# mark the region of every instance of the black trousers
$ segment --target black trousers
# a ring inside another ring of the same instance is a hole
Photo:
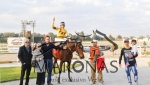
[[[31,68],[31,64],[24,64],[26,65],[22,65],[21,70],[20,83],[19,85],[23,85],[23,81],[25,73],[26,71],[26,80],[25,85],[28,85],[29,81],[29,79]]]
[[[41,85],[42,83],[42,76],[44,73],[45,72],[41,73],[37,73],[37,76],[36,85]]]

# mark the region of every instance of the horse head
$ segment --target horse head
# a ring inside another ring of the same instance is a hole
[[[81,59],[85,58],[84,57],[84,51],[83,46],[81,40],[80,42],[76,41],[79,39],[77,38],[71,38],[69,39],[73,42],[67,42],[67,46],[70,51],[74,52],[75,51],[80,58]]]
[[[79,57],[82,59],[85,57],[84,54],[84,48],[82,44],[82,42],[76,42],[76,49],[75,50]]]
[[[75,42],[76,44],[76,48],[75,46],[76,49],[75,50],[77,54],[78,54],[81,59],[85,58],[84,57],[84,51],[85,53],[84,48],[83,44],[82,46],[82,41],[81,39],[78,43],[77,40],[77,38]],[[75,32],[77,36],[84,37],[85,38],[91,36],[91,34],[89,35],[81,35]]]

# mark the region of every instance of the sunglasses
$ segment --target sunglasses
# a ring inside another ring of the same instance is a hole
[[[28,43],[30,42],[26,42],[24,43]]]

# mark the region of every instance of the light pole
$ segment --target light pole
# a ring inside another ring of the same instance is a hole
[[[25,32],[26,28],[25,23],[24,21],[21,21],[22,27],[23,37],[25,37]]]
[[[34,44],[34,33],[35,21],[22,21],[23,30],[25,30],[26,26],[27,25],[31,25],[33,27],[32,32],[33,30],[32,35],[33,46]],[[24,32],[24,34],[25,34],[25,33]]]

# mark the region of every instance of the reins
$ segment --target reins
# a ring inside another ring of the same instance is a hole
[[[70,51],[74,52],[76,50],[77,46],[77,42],[75,42],[75,48],[72,50],[69,45],[69,42],[67,42],[67,46]]]

